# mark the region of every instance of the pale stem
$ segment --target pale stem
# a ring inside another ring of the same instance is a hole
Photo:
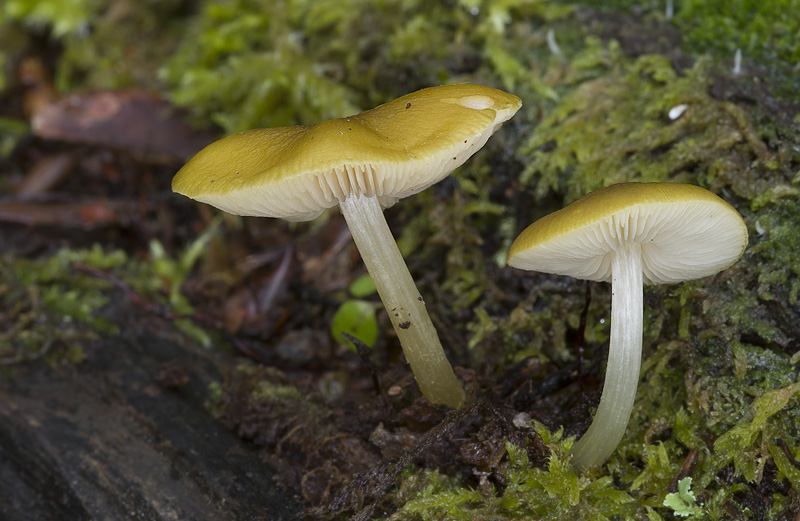
[[[363,195],[350,195],[339,205],[362,258],[388,313],[409,364],[424,396],[433,403],[441,403],[457,409],[463,404],[464,396],[462,386],[455,376],[427,312],[424,301],[418,291],[384,217],[383,210],[377,198]]]
[[[616,252],[612,264],[612,291],[610,344],[603,392],[593,421],[586,433],[573,447],[573,464],[579,471],[602,464],[614,451],[625,433],[634,403],[640,373],[643,324],[643,287],[641,245],[634,244],[625,246]]]

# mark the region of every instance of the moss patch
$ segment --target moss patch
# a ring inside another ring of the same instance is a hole
[[[83,346],[95,338],[95,332],[116,332],[116,326],[97,313],[109,301],[105,291],[110,285],[84,273],[79,273],[71,269],[76,262],[102,269],[118,267],[126,262],[126,256],[121,251],[107,255],[97,248],[90,251],[79,252],[64,250],[45,260],[33,261],[3,256],[0,260],[0,302],[3,310],[2,321],[5,325],[3,333],[0,337],[0,355],[5,365],[11,366],[16,363],[42,358],[49,366],[67,362],[80,362],[85,356]]]

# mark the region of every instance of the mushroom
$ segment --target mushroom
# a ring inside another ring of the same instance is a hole
[[[173,178],[172,190],[234,214],[283,218],[292,221],[312,220],[325,210],[338,205],[387,311],[423,395],[433,402],[457,408],[464,403],[464,392],[448,361],[423,302],[382,213],[400,198],[420,192],[449,174],[482,147],[497,128],[516,113],[522,104],[518,97],[487,86],[463,84],[426,88],[354,116],[327,121],[314,125],[250,130],[224,138],[199,151]]]
[[[640,372],[643,323],[643,283],[655,284],[674,283],[712,275],[732,265],[743,253],[748,241],[748,232],[743,219],[735,209],[710,191],[692,185],[673,183],[624,183],[610,186],[590,193],[564,208],[536,221],[521,233],[512,244],[508,256],[508,264],[514,267],[596,281],[610,281],[612,285],[611,324],[609,351],[604,387],[594,419],[588,430],[573,448],[573,465],[582,470],[601,464],[614,450],[624,435],[634,402]]]

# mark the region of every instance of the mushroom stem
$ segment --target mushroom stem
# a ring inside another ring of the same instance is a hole
[[[433,403],[442,403],[454,408],[460,407],[464,401],[464,393],[445,354],[429,315],[384,217],[383,210],[377,196],[353,194],[340,201],[340,208],[363,260],[388,313],[409,364],[424,396]]]
[[[613,254],[612,267],[612,291],[610,345],[603,392],[593,421],[588,430],[573,448],[573,464],[579,471],[601,464],[612,454],[625,433],[634,402],[640,373],[643,324],[643,284],[641,244],[626,244]]]

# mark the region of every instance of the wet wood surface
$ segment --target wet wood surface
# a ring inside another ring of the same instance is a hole
[[[203,406],[211,381],[219,380],[235,359],[192,344],[173,332],[163,320],[148,318],[154,328],[141,324],[126,327],[120,335],[108,337],[87,348],[87,360],[77,365],[49,369],[41,361],[6,369],[0,376],[0,519],[6,521],[59,520],[271,520],[289,520],[301,509],[275,481],[255,452],[219,423]]]

